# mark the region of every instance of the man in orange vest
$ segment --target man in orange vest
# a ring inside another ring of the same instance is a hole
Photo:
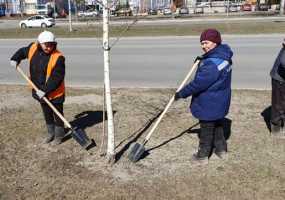
[[[65,59],[61,52],[57,50],[57,43],[55,37],[53,33],[48,31],[44,31],[38,35],[37,41],[30,44],[26,47],[21,48],[12,56],[10,61],[11,65],[16,68],[20,63],[24,59],[28,59],[30,67],[29,68],[31,81],[41,90],[38,91],[32,90],[32,96],[40,102],[41,106],[44,116],[47,127],[47,136],[44,141],[44,143],[51,143],[54,139],[54,144],[60,144],[65,134],[64,129],[64,123],[52,110],[42,99],[44,96],[48,98],[50,102],[54,105],[61,114],[63,114],[63,105],[65,98],[65,88],[64,84],[65,70]]]

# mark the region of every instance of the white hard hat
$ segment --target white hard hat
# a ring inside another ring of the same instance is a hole
[[[41,43],[52,42],[56,42],[55,37],[53,33],[48,31],[44,31],[40,33],[38,37],[38,41],[41,45]]]

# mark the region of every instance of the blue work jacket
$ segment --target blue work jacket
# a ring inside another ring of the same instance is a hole
[[[177,94],[182,98],[186,98],[192,96],[190,107],[191,112],[194,117],[200,120],[212,121],[224,118],[228,113],[230,105],[231,97],[231,78],[232,70],[231,66],[233,53],[229,46],[225,44],[221,44],[216,47],[203,55],[194,78],[191,82],[182,88]]]

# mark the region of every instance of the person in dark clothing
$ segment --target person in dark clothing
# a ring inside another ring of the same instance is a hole
[[[231,70],[233,52],[227,44],[221,44],[222,41],[220,33],[214,29],[208,29],[201,33],[200,40],[202,49],[204,54],[195,58],[200,60],[198,68],[194,78],[192,81],[175,94],[175,100],[192,96],[190,108],[192,114],[195,118],[199,119],[201,130],[199,134],[199,147],[197,152],[192,156],[192,161],[200,164],[207,163],[211,153],[214,152],[219,158],[224,158],[227,152],[227,143],[224,136],[223,125],[224,117],[228,114],[231,98],[231,80],[232,68]]]
[[[54,34],[48,31],[44,31],[38,35],[37,41],[32,43],[25,47],[23,47],[16,51],[14,55],[10,58],[10,65],[16,68],[20,63],[24,59],[29,59],[29,64],[30,78],[33,83],[39,88],[39,91],[32,90],[32,96],[40,102],[41,106],[44,116],[47,128],[47,136],[44,141],[44,143],[49,143],[54,140],[54,144],[60,144],[65,133],[64,130],[64,124],[62,121],[42,99],[45,96],[57,109],[63,115],[63,105],[65,98],[65,87],[64,83],[65,71],[65,59],[61,52],[57,50],[57,43]]]
[[[284,39],[281,50],[280,50],[278,55],[271,70],[270,74],[272,81],[272,97],[271,118],[271,131],[272,135],[278,138],[282,138],[285,139],[285,132],[284,128],[285,116],[285,39]]]

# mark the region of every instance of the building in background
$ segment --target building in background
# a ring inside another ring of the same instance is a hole
[[[37,6],[37,0],[25,0],[24,13],[28,15],[32,15],[37,14],[36,8]]]
[[[275,4],[276,8],[280,4],[280,0],[224,0],[220,1],[208,0],[107,0],[112,12],[121,8],[130,8],[134,14],[141,13],[146,13],[150,10],[162,10],[165,8],[171,8],[172,12],[175,12],[176,8],[186,7],[190,8],[194,8],[198,6],[207,6],[203,9],[213,13],[225,11],[224,6],[230,3],[235,3],[242,4],[246,3],[251,4],[254,11],[256,5],[258,6],[261,4],[266,4],[273,9]],[[65,17],[68,13],[68,0],[0,0],[0,16],[7,15],[20,15],[47,14],[53,17],[56,12],[56,16],[60,16]],[[93,10],[102,11],[102,0],[70,0],[71,4],[71,10],[73,14],[77,10],[87,10],[91,9]],[[217,11],[217,7],[222,8],[218,11]]]
[[[8,15],[19,14],[21,13],[20,6],[22,2],[19,0],[0,0],[0,6],[2,11],[2,15],[4,11],[4,15],[1,16]]]
[[[21,15],[45,14],[51,16],[52,16],[54,12],[58,12],[58,16],[66,16],[68,13],[68,0],[0,0],[0,17],[2,12],[4,12],[6,16]],[[72,8],[74,8],[73,4],[72,3]]]

